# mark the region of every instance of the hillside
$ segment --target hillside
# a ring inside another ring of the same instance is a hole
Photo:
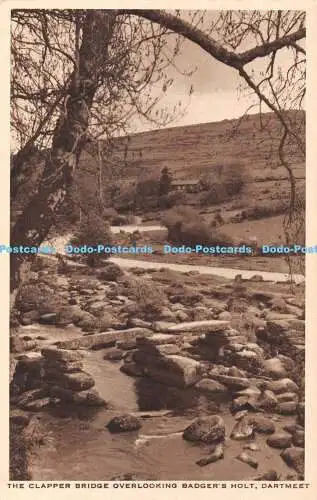
[[[170,128],[137,134],[115,140],[114,159],[123,161],[126,155],[127,168],[124,174],[130,178],[136,178],[141,174],[151,176],[164,166],[168,167],[176,177],[185,179],[199,176],[218,164],[224,162],[241,159],[248,168],[253,176],[257,174],[265,175],[264,171],[278,167],[279,163],[277,152],[279,144],[280,132],[280,124],[272,113],[262,115],[262,122],[259,114],[247,115],[241,120],[225,120],[218,122]],[[288,148],[288,158],[296,167],[296,174],[304,177],[304,166],[303,159],[299,157],[296,149],[289,143]],[[288,113],[288,117],[300,127],[304,138],[304,114]],[[82,156],[81,164],[85,163],[85,155]],[[277,175],[284,172],[276,172]]]

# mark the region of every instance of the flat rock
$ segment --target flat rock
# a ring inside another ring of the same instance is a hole
[[[202,320],[204,321],[199,321],[180,323],[176,325],[168,327],[167,332],[179,333],[188,332],[199,332],[203,333],[216,332],[224,331],[226,329],[230,326],[230,321],[212,320]]]
[[[288,466],[296,470],[297,472],[302,473],[304,472],[304,467],[305,453],[304,448],[298,447],[291,447],[286,449],[281,453],[281,457]]]
[[[152,331],[144,328],[133,328],[125,330],[116,330],[90,335],[85,336],[77,337],[73,339],[62,341],[57,343],[58,347],[65,349],[77,349],[82,348],[93,349],[106,347],[113,344],[119,340],[125,340],[123,341],[134,339],[138,337],[144,336],[145,337],[150,336],[154,333]]]
[[[205,379],[200,380],[195,386],[198,390],[209,393],[214,393],[218,394],[222,393],[223,394],[227,392],[227,387],[219,382],[207,378],[203,378]]]
[[[290,379],[288,378],[283,378],[283,379],[272,381],[267,385],[267,390],[269,390],[276,394],[280,394],[284,392],[293,392],[298,393],[299,389],[296,383]]]

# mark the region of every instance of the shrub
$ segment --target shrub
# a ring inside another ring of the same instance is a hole
[[[220,165],[216,167],[213,175],[205,176],[203,180],[203,186],[209,191],[201,198],[201,204],[206,205],[219,204],[240,193],[245,185],[247,177],[245,170],[242,164],[236,163],[227,163],[229,164]]]
[[[96,248],[98,244],[102,244],[107,245],[111,244],[112,240],[109,224],[95,214],[91,214],[81,222],[79,227],[71,241],[71,244],[80,246],[81,245],[85,245],[90,246]],[[99,254],[93,253],[87,255],[87,262],[91,267],[95,267],[100,258],[106,259],[105,258],[109,257],[109,254]]]
[[[228,246],[233,245],[232,239],[227,235],[220,232],[205,221],[203,217],[194,209],[186,207],[179,207],[178,209],[174,209],[167,213],[164,219],[164,223],[168,230],[167,240],[175,243],[193,245],[197,244],[210,245],[224,245]]]
[[[160,313],[162,309],[167,303],[167,297],[159,286],[145,279],[129,276],[127,276],[121,281],[122,293],[127,295],[132,300],[135,302],[136,310],[134,310],[134,314],[139,314],[147,319],[155,319]]]
[[[247,209],[242,212],[242,217],[249,220],[258,219],[280,215],[285,213],[287,208],[287,202],[280,200],[271,200],[270,202],[260,203],[253,206]]]

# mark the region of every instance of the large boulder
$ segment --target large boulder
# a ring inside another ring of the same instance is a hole
[[[111,419],[106,426],[111,433],[116,433],[129,432],[139,430],[142,426],[141,421],[137,417],[127,414],[117,416]]]
[[[144,353],[140,351],[138,351],[133,354],[133,360],[143,368],[143,373],[159,382],[167,385],[176,386],[181,388],[193,385],[201,379],[203,372],[203,368],[202,364],[195,360],[178,355],[173,355],[155,356]]]
[[[225,438],[225,425],[223,419],[219,416],[215,415],[211,416],[199,417],[186,428],[183,433],[183,438],[188,441],[199,441],[203,442],[207,444],[212,444],[221,441]]]
[[[290,447],[286,449],[281,453],[281,457],[288,466],[296,470],[297,472],[302,473],[304,472],[304,467],[305,453],[304,448],[298,447]]]

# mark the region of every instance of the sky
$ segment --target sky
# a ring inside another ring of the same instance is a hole
[[[174,85],[168,89],[168,93],[163,102],[172,106],[180,101],[188,102],[188,92],[192,83],[194,92],[189,101],[189,106],[185,115],[168,126],[176,126],[219,121],[226,119],[239,118],[247,111],[251,104],[258,103],[258,99],[248,91],[242,93],[238,90],[241,80],[237,71],[217,61],[195,44],[187,40],[184,43],[182,52],[178,59],[178,64],[183,70],[197,68],[193,76],[183,76],[171,68],[167,71],[174,79]],[[278,55],[280,64],[283,70],[289,67],[291,55],[289,49],[282,49]],[[156,128],[137,119],[134,123],[135,132],[140,132]],[[256,63],[256,67],[261,69],[265,67],[265,58]],[[259,107],[257,106],[248,113],[259,113]],[[207,15],[213,18],[217,13],[210,10]],[[263,105],[262,112],[269,111]],[[242,51],[252,47],[248,44]],[[251,64],[245,67],[250,72]]]

